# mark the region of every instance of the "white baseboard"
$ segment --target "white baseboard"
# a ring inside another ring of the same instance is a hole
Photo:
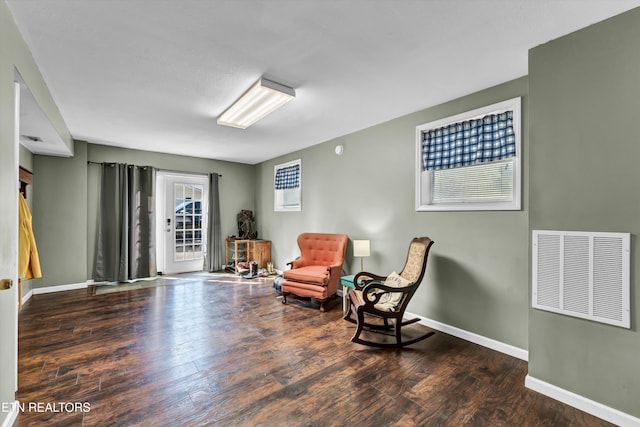
[[[31,298],[33,294],[33,290],[29,290],[29,292],[23,295],[22,300],[22,305],[23,305]]]
[[[10,405],[11,409],[8,413],[8,415],[3,422],[1,427],[12,427],[19,413],[18,411],[19,409],[19,403],[20,402],[16,401],[14,403]]]
[[[88,282],[84,282],[82,283],[70,284],[64,285],[36,288],[32,289],[32,293],[35,295],[48,293],[66,291],[71,290],[84,289],[88,287]]]
[[[70,284],[38,288],[34,288],[24,295],[23,296],[22,301],[23,305],[34,295],[73,290],[81,289],[85,289],[94,281],[89,280],[83,283]]]
[[[528,351],[502,342],[498,341],[452,326],[430,319],[426,318],[422,316],[407,312],[408,317],[412,316],[420,318],[420,323],[428,327],[448,334],[462,339],[491,349],[528,362]]]
[[[559,401],[621,427],[640,427],[640,418],[635,417],[582,396],[527,375],[525,379],[525,386],[530,389],[538,392]]]

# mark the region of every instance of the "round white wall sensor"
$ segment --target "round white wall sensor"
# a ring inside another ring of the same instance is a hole
[[[344,150],[344,149],[343,145],[337,145],[335,148],[335,153],[338,155],[342,155]]]

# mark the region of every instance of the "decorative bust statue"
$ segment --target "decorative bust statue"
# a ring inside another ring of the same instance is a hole
[[[239,239],[255,239],[259,236],[255,226],[255,221],[253,211],[249,210],[241,210],[237,216],[238,228]]]

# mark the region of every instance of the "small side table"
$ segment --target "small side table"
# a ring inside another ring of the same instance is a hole
[[[348,276],[343,276],[340,278],[340,282],[342,286],[343,308],[343,314],[347,312],[347,298],[348,288],[354,289],[355,288],[354,283],[354,279],[355,275],[346,275]]]

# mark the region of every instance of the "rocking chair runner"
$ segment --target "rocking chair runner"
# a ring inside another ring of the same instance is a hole
[[[431,331],[414,338],[402,341],[402,327],[419,321],[418,318],[403,320],[405,310],[411,298],[420,284],[424,276],[429,251],[434,242],[427,237],[412,238],[404,268],[399,275],[395,272],[388,276],[380,276],[372,273],[362,272],[356,274],[353,281],[355,288],[349,291],[349,308],[343,318],[358,325],[351,341],[353,342],[376,347],[403,347],[417,342],[432,336],[435,332]],[[360,337],[364,329],[390,334],[391,330],[395,336],[395,343],[370,341]],[[378,323],[370,323],[369,318],[377,319]],[[356,318],[351,318],[354,313]]]

